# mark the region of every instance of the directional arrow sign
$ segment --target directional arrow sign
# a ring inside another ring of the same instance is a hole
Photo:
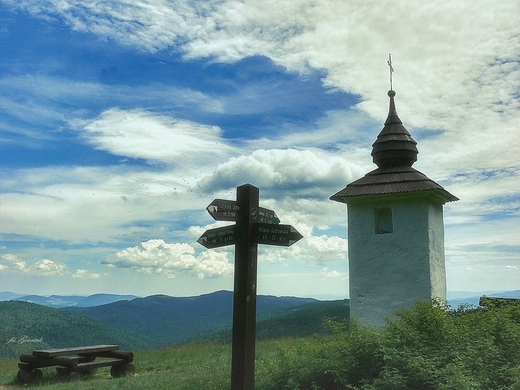
[[[276,225],[265,223],[253,223],[252,233],[255,240],[258,244],[263,244],[283,246],[290,246],[304,237],[291,225]]]
[[[238,217],[238,213],[240,209],[238,202],[230,200],[216,199],[206,208],[209,213],[215,220],[228,221],[237,221]]]
[[[203,234],[197,241],[200,244],[209,249],[214,248],[235,244],[235,225],[231,226],[226,226],[218,228],[206,230]]]
[[[216,199],[206,208],[209,213],[215,220],[226,221],[238,221],[238,214],[240,210],[240,205],[236,201],[220,199]],[[261,223],[278,224],[280,221],[276,213],[272,210],[261,207],[259,207],[257,221]]]
[[[258,223],[275,224],[279,224],[280,222],[279,218],[273,210],[268,209],[260,207],[259,206],[258,217],[257,219]]]

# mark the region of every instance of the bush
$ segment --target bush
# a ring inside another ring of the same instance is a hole
[[[362,389],[366,390],[385,389],[457,390],[472,389],[520,390],[520,304],[488,309],[463,306],[453,311],[437,302],[419,303],[410,309],[400,311],[382,328],[371,327],[352,321],[349,330],[347,324],[326,320],[326,326],[331,333],[302,341],[281,343],[276,354],[263,363],[262,381],[258,384],[257,389]]]

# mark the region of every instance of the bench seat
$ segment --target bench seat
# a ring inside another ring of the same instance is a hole
[[[118,350],[120,346],[116,345],[97,345],[93,346],[78,347],[68,348],[55,349],[41,350],[36,350],[31,353],[35,356],[44,357],[51,357],[69,355],[86,355],[93,354],[95,355],[99,353]]]

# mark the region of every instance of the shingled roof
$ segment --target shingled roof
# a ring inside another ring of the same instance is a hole
[[[415,141],[403,125],[397,114],[394,101],[395,91],[391,90],[387,93],[390,98],[390,107],[388,117],[373,146],[372,154],[374,163],[379,167],[363,177],[349,184],[342,190],[331,196],[331,200],[347,203],[348,198],[389,194],[416,192],[431,195],[444,203],[458,200],[458,198],[451,194],[438,184],[411,166],[417,159],[418,152]]]

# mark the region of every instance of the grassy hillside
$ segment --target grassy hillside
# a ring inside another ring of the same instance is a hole
[[[440,306],[421,304],[410,310],[403,311],[384,328],[373,328],[355,325],[348,330],[342,329],[341,323],[331,324],[331,333],[307,338],[257,342],[256,375],[256,390],[289,389],[314,389],[335,390],[346,389],[375,390],[380,389],[419,390],[470,390],[489,389],[520,390],[520,306],[511,306],[486,310],[460,309],[451,313]],[[230,388],[231,345],[180,345],[162,350],[135,353],[136,376],[111,380],[107,369],[100,369],[97,375],[85,378],[80,383],[56,384],[52,369],[45,369],[44,381],[34,386],[41,389],[80,390],[95,389],[114,390],[118,389],[133,390],[166,388],[180,390],[217,390]],[[15,383],[16,361],[0,361],[0,385],[8,385],[15,389],[24,387]]]
[[[21,354],[37,349],[54,348],[81,345],[104,344],[118,344],[123,349],[135,350],[145,348],[152,342],[145,337],[125,331],[118,330],[102,324],[85,316],[31,303],[14,301],[0,302],[0,358],[8,358],[17,357]]]

